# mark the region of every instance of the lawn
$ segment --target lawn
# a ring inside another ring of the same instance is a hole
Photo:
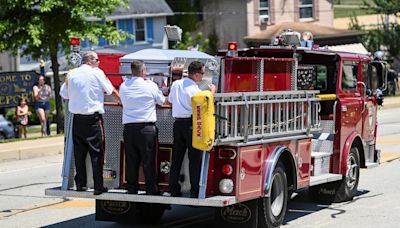
[[[363,5],[363,0],[334,0],[333,3],[334,1],[334,5]],[[367,0],[367,2],[372,2],[372,0]]]
[[[339,18],[350,17],[354,15],[358,16],[362,15],[366,15],[369,14],[367,10],[366,9],[354,8],[336,8],[335,6],[334,11],[334,18]]]
[[[27,134],[34,133],[40,133],[41,131],[41,126],[39,125],[35,125],[33,126],[28,126],[27,130]],[[53,124],[50,128],[52,132],[56,131],[57,126]]]

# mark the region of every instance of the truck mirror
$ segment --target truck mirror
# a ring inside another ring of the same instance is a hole
[[[377,60],[375,60],[370,63],[376,70],[377,76],[378,77],[377,84],[378,84],[377,86],[381,91],[385,91],[387,88],[387,63],[383,61]]]

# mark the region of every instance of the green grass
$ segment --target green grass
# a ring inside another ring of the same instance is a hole
[[[39,125],[35,125],[37,126],[28,126],[27,130],[27,134],[34,133],[40,133],[41,131],[41,126]],[[54,126],[49,127],[51,128],[51,131],[56,131],[57,127],[53,125]]]
[[[333,3],[334,1],[334,5],[361,5],[363,4],[363,0],[334,0]],[[367,2],[372,2],[372,0],[368,0]]]
[[[334,18],[341,18],[350,17],[354,15],[359,16],[364,15],[368,15],[368,11],[366,9],[362,9],[356,8],[357,9],[341,8],[335,8],[334,11]]]

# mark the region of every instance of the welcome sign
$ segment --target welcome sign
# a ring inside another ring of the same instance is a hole
[[[21,97],[26,97],[29,105],[33,104],[34,101],[33,96],[33,87],[38,79],[37,73],[33,71],[23,71],[19,72],[4,72],[0,73],[0,108],[14,107],[18,106],[18,102]]]

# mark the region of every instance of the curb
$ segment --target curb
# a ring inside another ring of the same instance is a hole
[[[14,144],[7,146],[11,148],[0,151],[0,162],[4,162],[11,161],[26,159],[52,155],[61,154],[64,152],[64,137],[55,137],[49,140],[47,139],[41,139],[33,141],[29,144],[28,143],[23,143],[26,145],[18,145],[18,142],[11,142]],[[24,141],[25,142],[29,141]]]

